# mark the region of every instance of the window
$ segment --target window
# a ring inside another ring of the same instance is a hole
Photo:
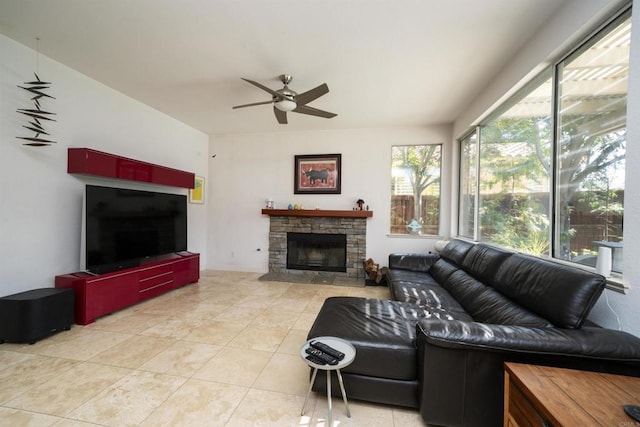
[[[622,223],[624,207],[624,184],[626,137],[626,110],[631,20],[628,14],[619,19],[558,65],[557,70],[558,100],[557,182],[556,186],[557,218],[554,251],[554,257],[591,265],[595,265],[598,246],[607,246],[613,249],[613,271],[622,273]]]
[[[391,220],[390,233],[394,234],[417,235],[435,235],[439,234],[441,164],[442,145],[408,145],[408,146],[392,146],[391,185]]]
[[[624,179],[626,132],[626,102],[631,21],[630,10],[609,24],[563,60],[534,79],[460,141],[459,235],[536,255],[550,255],[556,258],[594,266],[598,247],[605,246],[613,248],[613,271],[621,272],[622,230],[624,203]]]
[[[548,69],[516,94],[502,108],[495,112],[476,130],[461,140],[459,235],[536,255],[549,254],[550,197],[549,193],[551,140],[553,131],[552,118],[552,88],[551,69]]]
[[[551,117],[552,113],[551,103],[552,97],[551,70],[548,70],[523,89],[497,114],[480,127],[481,147],[479,153],[480,169],[479,190],[479,240],[535,255],[549,254],[550,199],[549,192],[551,135],[553,130]]]
[[[460,208],[458,232],[460,236],[475,240],[476,220],[476,196],[478,188],[478,178],[477,173],[478,153],[477,132],[474,131],[461,141],[460,176],[460,197],[459,204]]]

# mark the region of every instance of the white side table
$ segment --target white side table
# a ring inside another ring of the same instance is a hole
[[[310,367],[314,368],[306,397],[302,408],[301,415],[304,415],[308,399],[314,382],[319,369],[326,371],[326,379],[328,410],[328,427],[332,427],[332,408],[331,385],[331,371],[335,371],[338,378],[343,399],[346,407],[347,417],[351,416],[340,370],[350,365],[355,358],[356,350],[354,346],[346,340],[335,337],[324,336],[310,339],[301,347],[300,354],[303,359]],[[306,359],[307,354],[306,349],[310,347],[310,341],[319,341],[345,354],[344,358],[335,365],[327,365],[329,364],[320,365]]]

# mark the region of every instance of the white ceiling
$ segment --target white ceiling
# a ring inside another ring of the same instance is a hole
[[[0,33],[34,49],[39,36],[39,52],[208,134],[294,130],[418,126],[452,122],[475,96],[564,1],[556,0],[71,0],[0,0]],[[300,93],[326,82],[331,91],[308,105],[339,114],[331,120],[289,112],[289,125],[278,125],[270,105],[231,110],[234,105],[270,100],[270,95],[239,79],[243,76],[277,90],[282,87],[277,75],[293,74],[290,88]]]

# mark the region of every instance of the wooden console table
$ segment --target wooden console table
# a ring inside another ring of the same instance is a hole
[[[636,426],[635,421],[624,412],[622,405],[627,404],[640,405],[640,378],[559,368],[513,363],[505,363],[504,420],[504,427],[545,426]]]

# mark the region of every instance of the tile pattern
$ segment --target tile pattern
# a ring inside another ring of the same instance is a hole
[[[313,395],[304,415],[300,414],[308,385],[309,369],[299,357],[299,350],[313,321],[325,298],[337,295],[389,298],[387,289],[380,287],[356,287],[259,281],[257,273],[205,271],[199,282],[101,318],[91,325],[77,326],[31,345],[7,343],[0,345],[0,426],[223,426],[287,426],[326,427],[327,403],[324,395]],[[416,410],[350,400],[352,417],[347,419],[341,400],[334,398],[334,426],[425,426]]]

